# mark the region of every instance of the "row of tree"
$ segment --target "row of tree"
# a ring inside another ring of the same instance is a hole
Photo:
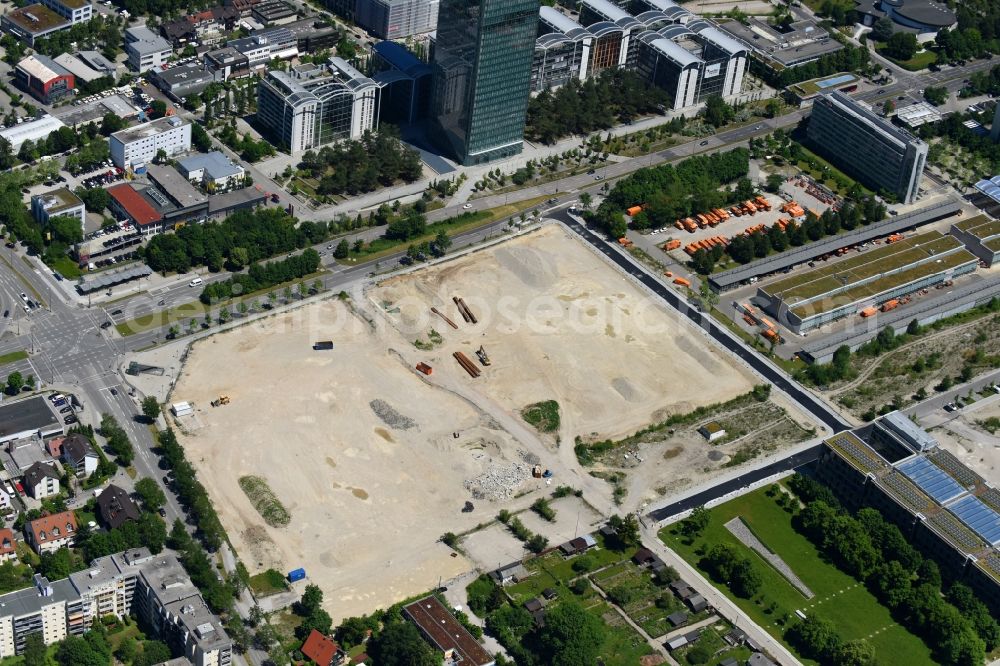
[[[590,220],[611,236],[618,237],[623,236],[627,228],[622,212],[630,206],[645,204],[652,211],[639,216],[638,225],[671,224],[677,217],[686,216],[696,210],[705,210],[713,206],[707,205],[726,197],[718,190],[721,186],[746,176],[749,170],[749,151],[744,148],[737,148],[729,151],[691,157],[675,165],[667,164],[640,170],[618,181],[596,211],[589,215]]]
[[[870,54],[864,46],[855,46],[848,43],[841,49],[833,53],[822,56],[815,60],[796,67],[788,67],[777,71],[754,60],[750,61],[753,72],[762,78],[770,85],[776,88],[784,88],[790,85],[811,79],[826,76],[845,71],[858,72],[865,72],[870,67]]]
[[[699,250],[692,256],[691,265],[698,273],[706,275],[711,273],[715,264],[725,253],[738,263],[745,264],[774,252],[782,252],[791,247],[797,247],[819,240],[828,235],[835,235],[844,230],[848,231],[884,219],[886,208],[873,197],[867,197],[859,202],[845,201],[839,212],[829,208],[818,217],[809,210],[802,225],[792,221],[783,229],[776,225],[750,234],[739,234],[731,238],[724,250],[720,245],[708,250]]]
[[[134,448],[125,430],[120,425],[112,414],[102,414],[102,419],[100,425],[100,434],[106,439],[108,450],[115,455],[119,464],[126,467],[130,465],[134,457]]]
[[[163,272],[187,272],[191,267],[206,266],[213,272],[224,270],[238,271],[253,263],[306,246],[324,239],[325,234],[315,233],[320,228],[313,224],[296,230],[296,220],[282,209],[261,207],[250,211],[239,211],[221,221],[184,226],[174,233],[154,236],[143,250],[143,257],[152,270]]]
[[[608,69],[582,82],[574,78],[553,92],[546,90],[531,98],[528,103],[525,133],[527,138],[548,144],[552,144],[561,137],[577,134],[588,134],[596,130],[607,129],[619,124],[629,122],[637,116],[660,111],[668,101],[668,95],[664,90],[647,82],[637,73],[623,69]]]
[[[320,263],[320,255],[310,247],[299,254],[272,262],[251,264],[246,273],[236,273],[226,280],[206,285],[199,297],[202,303],[209,304],[256,291],[294,280],[315,273]]]
[[[159,451],[173,475],[173,487],[179,500],[190,512],[198,530],[198,534],[208,548],[214,550],[220,547],[225,538],[224,530],[205,489],[197,478],[194,468],[186,458],[183,448],[178,442],[173,431],[168,429],[159,433]]]
[[[306,151],[301,157],[299,168],[309,172],[310,176],[319,182],[315,192],[322,195],[356,194],[373,191],[380,187],[387,187],[399,182],[411,183],[422,177],[422,167],[418,153],[403,144],[391,126],[385,126],[378,132],[367,132],[358,140],[348,140],[325,146],[317,151]]]
[[[952,584],[946,596],[941,596],[942,582],[937,565],[912,547],[896,525],[886,521],[878,511],[868,508],[862,509],[854,516],[823,499],[808,499],[816,494],[808,482],[797,481],[791,485],[796,492],[806,486],[807,493],[799,497],[807,504],[796,519],[796,527],[841,569],[861,581],[892,611],[895,618],[924,640],[932,650],[939,664],[982,664],[985,652],[1000,646],[1000,627],[984,605],[962,584]],[[830,664],[841,645],[822,623],[812,622],[805,627],[798,625],[789,630],[789,637],[808,656]],[[950,603],[954,598],[963,608]]]

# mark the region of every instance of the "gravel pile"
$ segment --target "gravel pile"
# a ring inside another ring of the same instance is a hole
[[[531,466],[525,463],[516,462],[508,464],[490,463],[485,472],[476,477],[465,481],[465,488],[470,491],[474,499],[497,501],[507,500],[514,496],[523,482],[531,476]]]
[[[374,399],[369,404],[372,410],[376,415],[381,420],[389,427],[396,430],[409,430],[417,425],[414,420],[399,413],[392,406],[380,399]]]

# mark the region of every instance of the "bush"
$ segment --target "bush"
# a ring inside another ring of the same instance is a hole
[[[290,515],[287,510],[276,496],[263,477],[248,475],[239,478],[238,483],[254,507],[271,527],[283,527],[288,525],[290,521]]]

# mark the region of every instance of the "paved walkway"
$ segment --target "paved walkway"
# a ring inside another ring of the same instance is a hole
[[[812,599],[815,595],[783,560],[783,559],[762,543],[740,516],[736,516],[725,524],[726,529],[745,545],[756,552],[767,561],[795,587],[801,591],[807,599]]]
[[[685,625],[677,628],[663,636],[661,640],[665,643],[679,636],[684,635],[698,629],[711,625],[720,619],[718,615],[714,614],[696,623],[689,625]]]

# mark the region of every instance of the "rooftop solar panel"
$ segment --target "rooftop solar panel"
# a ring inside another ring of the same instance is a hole
[[[942,469],[932,463],[924,457],[914,457],[901,462],[895,466],[921,489],[939,503],[943,504],[959,496],[965,492],[962,486]]]
[[[951,512],[986,541],[994,545],[1000,544],[1000,514],[982,502],[975,496],[970,495],[961,498],[948,508]]]

